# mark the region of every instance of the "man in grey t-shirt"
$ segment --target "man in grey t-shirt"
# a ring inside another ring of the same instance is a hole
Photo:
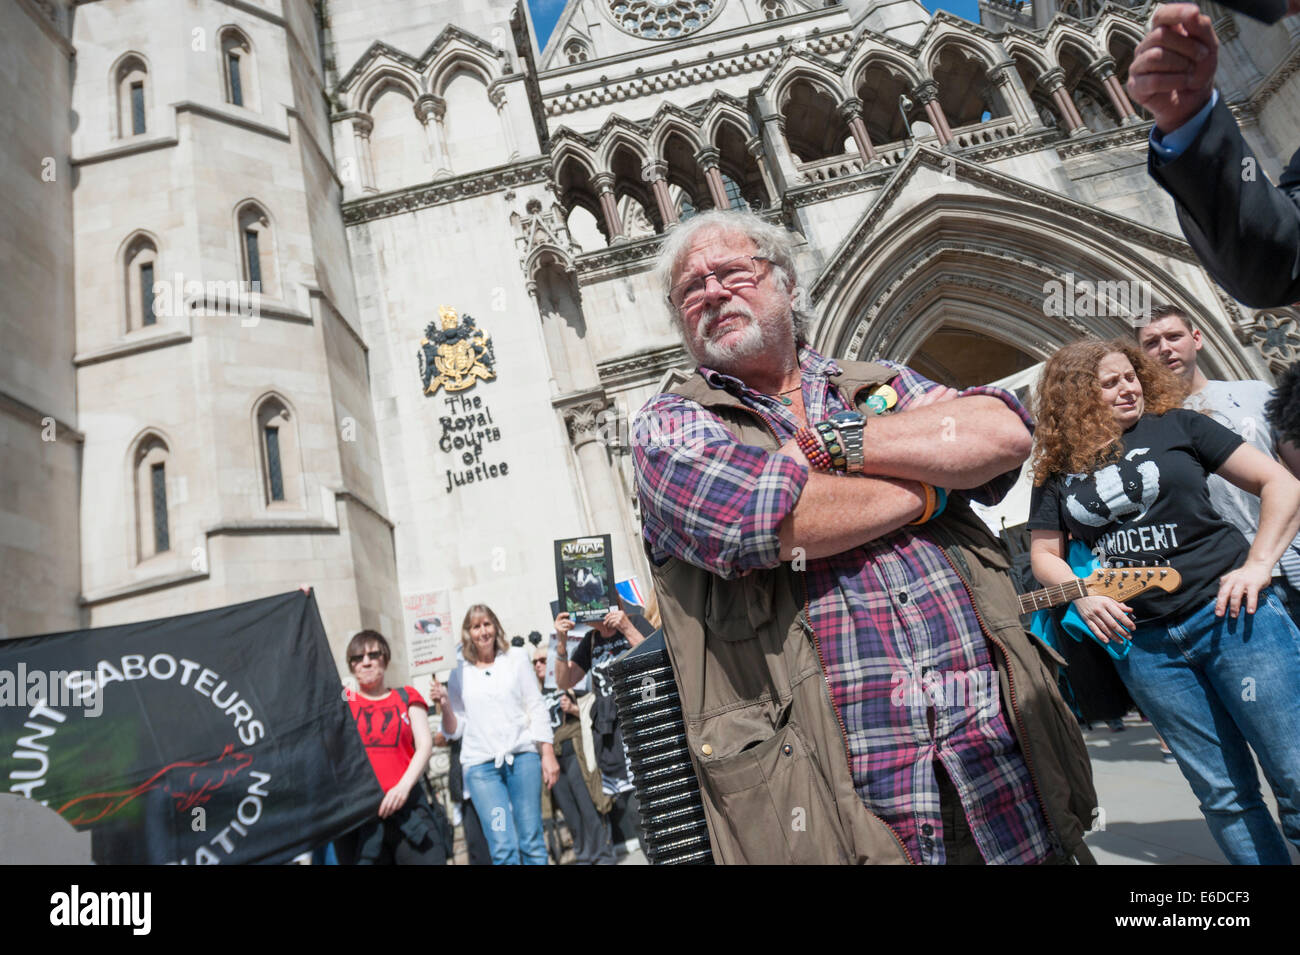
[[[1300,475],[1300,449],[1288,442],[1277,440],[1265,416],[1265,404],[1273,388],[1259,380],[1226,381],[1208,380],[1196,365],[1203,338],[1184,313],[1170,305],[1152,308],[1150,322],[1137,330],[1139,344],[1149,357],[1160,362],[1187,382],[1190,392],[1184,406],[1207,414],[1261,450],[1282,462],[1294,474]],[[1238,527],[1252,544],[1258,524],[1259,498],[1228,483],[1216,475],[1210,475],[1207,482],[1211,502],[1221,515]],[[1296,537],[1275,568],[1272,589],[1282,600],[1294,620],[1300,622],[1300,536]],[[1279,819],[1286,837],[1294,842],[1300,838],[1300,808],[1292,801],[1287,790],[1276,785],[1266,770],[1264,774],[1278,803]]]
[[[1183,406],[1207,415],[1235,432],[1252,445],[1279,460],[1295,474],[1300,474],[1300,450],[1290,443],[1277,440],[1265,416],[1265,406],[1273,387],[1260,380],[1221,381],[1207,379],[1198,367],[1198,354],[1203,344],[1201,334],[1182,312],[1169,305],[1152,309],[1150,322],[1137,330],[1139,343],[1149,357],[1160,362],[1186,381],[1191,391]],[[1253,542],[1258,522],[1260,504],[1258,496],[1236,487],[1216,474],[1208,477],[1209,496],[1214,507],[1223,517],[1239,528],[1249,541]],[[1300,619],[1300,537],[1296,538],[1274,569],[1274,589],[1283,600],[1294,619]]]

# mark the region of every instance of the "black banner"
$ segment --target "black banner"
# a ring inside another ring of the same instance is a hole
[[[0,779],[4,789],[40,801],[77,828],[90,830],[96,863],[279,863],[333,839],[376,813],[382,795],[348,708],[312,594],[296,592],[199,613],[119,626],[0,641]]]

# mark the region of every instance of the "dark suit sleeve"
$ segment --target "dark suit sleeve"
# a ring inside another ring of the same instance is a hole
[[[1205,126],[1180,157],[1164,163],[1152,151],[1147,159],[1151,176],[1174,198],[1182,230],[1206,269],[1233,297],[1252,308],[1277,307],[1300,301],[1300,150],[1295,153],[1275,188],[1268,180],[1221,98],[1208,116]],[[1253,171],[1253,180],[1242,176]]]

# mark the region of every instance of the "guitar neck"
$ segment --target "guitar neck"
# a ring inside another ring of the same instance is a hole
[[[1020,613],[1028,613],[1057,606],[1088,595],[1087,581],[1080,578],[1019,596]]]

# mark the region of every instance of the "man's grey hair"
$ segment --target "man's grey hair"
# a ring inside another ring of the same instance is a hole
[[[797,235],[779,226],[771,224],[749,211],[715,210],[698,214],[673,228],[660,251],[655,271],[669,316],[680,335],[685,339],[683,320],[679,310],[668,301],[668,295],[684,258],[701,233],[714,232],[746,236],[756,247],[755,256],[769,259],[774,280],[792,295],[792,322],[796,343],[806,342],[806,335],[814,317],[806,307],[807,293],[799,284],[794,259],[794,251],[799,239]]]

